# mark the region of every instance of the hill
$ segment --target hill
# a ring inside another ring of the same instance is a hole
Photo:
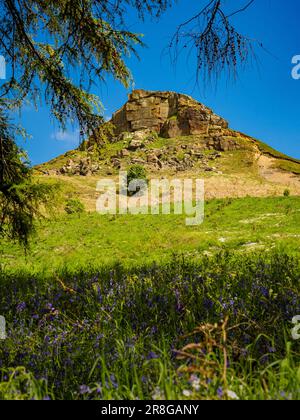
[[[189,260],[197,260],[205,255],[214,255],[223,251],[241,254],[250,254],[254,252],[266,254],[274,249],[284,250],[299,259],[300,217],[300,202],[297,197],[255,198],[248,197],[239,199],[213,199],[205,204],[205,222],[201,226],[186,227],[185,215],[130,215],[104,216],[94,213],[67,215],[60,214],[50,220],[46,220],[38,226],[37,235],[32,238],[29,251],[25,256],[23,249],[9,241],[0,241],[0,260],[2,267],[11,270],[40,271],[50,273],[64,266],[75,271],[85,266],[112,265],[119,262],[128,267],[133,267],[154,262],[168,261],[175,254],[183,255]]]
[[[89,209],[93,210],[95,201],[95,184],[99,176],[117,177],[119,170],[126,170],[130,165],[137,164],[144,165],[151,177],[202,178],[206,180],[206,198],[214,198],[282,195],[287,188],[293,195],[300,195],[300,161],[281,154],[262,142],[240,132],[230,129],[228,122],[216,114],[210,109],[188,96],[172,92],[157,92],[137,90],[130,95],[127,103],[113,115],[112,119],[101,127],[96,135],[83,143],[78,149],[70,151],[45,164],[36,167],[36,175],[55,180],[59,180],[69,194],[79,195]]]

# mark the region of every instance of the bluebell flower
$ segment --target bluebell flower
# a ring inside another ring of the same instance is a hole
[[[26,308],[26,303],[24,302],[22,302],[18,304],[16,310],[17,308],[17,312],[19,312],[19,313],[24,311]]]
[[[90,388],[86,385],[81,385],[79,389],[79,393],[82,395],[89,394],[92,392]]]
[[[159,359],[159,357],[155,352],[151,351],[148,355],[147,358],[148,360]]]

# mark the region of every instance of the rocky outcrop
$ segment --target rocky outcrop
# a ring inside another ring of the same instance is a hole
[[[113,116],[111,121],[115,128],[115,132],[116,136],[126,133],[147,132],[154,132],[165,138],[171,138],[180,136],[199,135],[222,135],[222,130],[228,128],[228,124],[225,120],[213,113],[211,109],[196,101],[189,96],[172,92],[157,92],[141,90],[136,90],[130,95],[127,103],[117,112]]]
[[[140,164],[155,170],[165,170],[184,171],[194,167],[209,172],[218,172],[218,168],[211,166],[211,160],[215,160],[221,157],[220,152],[226,152],[248,148],[253,139],[229,129],[227,121],[217,115],[209,108],[186,95],[170,92],[135,90],[129,96],[128,102],[118,111],[114,114],[110,122],[105,123],[104,127],[109,127],[109,134],[103,139],[100,134],[96,146],[103,144],[104,153],[94,153],[95,138],[91,137],[79,151],[88,153],[84,157],[76,155],[56,171],[57,175],[75,175],[86,176],[98,174],[102,169],[111,174],[120,169],[124,169],[133,164]],[[107,141],[119,144],[114,148],[118,151],[111,153],[104,147]],[[169,142],[168,139],[177,139]],[[161,141],[159,137],[166,140]]]
[[[87,158],[80,159],[77,163],[71,159],[69,159],[65,165],[59,170],[58,169],[57,174],[66,175],[72,175],[89,176],[94,174],[98,172],[100,168],[99,164],[95,163],[92,162],[91,158],[87,157]]]

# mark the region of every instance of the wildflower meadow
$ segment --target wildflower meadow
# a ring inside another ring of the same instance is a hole
[[[95,269],[87,268],[75,272],[63,270],[52,277],[46,274],[21,272],[12,274],[1,272],[1,283],[6,292],[0,297],[0,312],[7,321],[7,339],[0,341],[0,399],[6,399],[83,400],[122,399],[160,400],[167,399],[294,399],[300,397],[300,341],[292,339],[293,317],[300,313],[300,295],[299,291],[300,265],[298,259],[279,252],[264,254],[237,255],[224,252],[212,257],[205,257],[195,263],[178,255],[168,262],[160,264],[150,264],[130,269],[118,264]]]

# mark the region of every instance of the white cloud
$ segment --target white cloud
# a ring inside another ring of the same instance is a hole
[[[74,144],[79,144],[79,130],[71,131],[66,131],[60,130],[55,132],[51,135],[51,139],[61,142],[69,143]]]

